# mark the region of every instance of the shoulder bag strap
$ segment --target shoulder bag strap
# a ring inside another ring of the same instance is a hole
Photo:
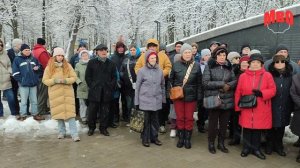
[[[184,78],[182,87],[184,87],[184,86],[187,82],[192,69],[195,62],[194,60],[193,63],[190,64],[187,70],[186,74]]]
[[[132,77],[130,71],[129,65],[130,61],[130,58],[128,58],[127,65],[127,70],[129,78],[131,83],[133,83]]]

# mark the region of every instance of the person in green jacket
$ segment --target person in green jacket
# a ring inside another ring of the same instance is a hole
[[[79,99],[80,109],[80,114],[81,120],[83,124],[87,124],[87,104],[88,92],[88,88],[87,84],[85,80],[85,73],[87,65],[88,62],[90,58],[89,54],[87,50],[82,50],[79,54],[79,61],[75,66],[75,71],[77,75],[78,78],[77,78],[76,82],[78,86],[77,89],[77,98]]]

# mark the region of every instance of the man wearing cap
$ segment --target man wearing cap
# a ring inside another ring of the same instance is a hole
[[[175,53],[171,55],[169,56],[171,57],[169,57],[172,64],[174,64],[175,60],[174,62],[174,58],[176,54],[180,54],[180,51],[181,47],[184,43],[181,41],[177,41],[175,44]]]
[[[40,62],[42,66],[42,70],[44,70],[45,69],[50,58],[50,54],[47,52],[45,44],[46,44],[46,42],[43,38],[39,38],[37,39],[37,43],[34,47],[32,51],[33,56]],[[40,81],[38,85],[38,111],[39,115],[43,115],[48,113],[50,109],[49,108],[47,105],[48,97],[48,88],[44,83],[43,85],[42,78],[44,76],[40,76]]]
[[[300,72],[300,69],[298,64],[290,59],[289,52],[288,48],[286,48],[288,47],[282,44],[280,44],[276,49],[276,54],[274,55],[281,55],[285,56],[286,59],[293,68],[293,74],[296,74]],[[273,60],[274,59],[270,59],[266,61],[264,65],[264,67],[268,72],[269,67]]]
[[[98,111],[100,114],[100,125],[99,129],[101,134],[105,136],[109,136],[109,132],[107,130],[108,125],[110,104],[113,99],[113,92],[116,88],[116,78],[115,74],[117,69],[115,64],[111,60],[107,59],[108,49],[106,45],[100,43],[95,49],[97,56],[98,57],[89,61],[86,70],[86,74],[85,79],[89,88],[88,97],[89,104],[88,111],[88,128],[89,126],[88,136],[93,135],[96,128],[96,121]]]
[[[31,109],[31,113],[34,117],[35,120],[39,120],[43,119],[39,116],[38,117],[37,100],[37,86],[39,82],[39,77],[41,74],[41,66],[37,59],[32,56],[31,54],[30,47],[26,44],[22,44],[20,49],[21,53],[21,55],[15,58],[13,62],[13,78],[18,82],[20,93],[21,98],[20,117],[17,119],[22,121],[26,119],[27,115],[27,102],[28,98],[30,99]]]
[[[213,53],[214,49],[222,45],[221,44],[221,43],[216,41],[212,41],[210,44],[209,48],[211,52],[212,53]]]

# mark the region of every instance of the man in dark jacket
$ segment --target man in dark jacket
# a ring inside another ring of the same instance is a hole
[[[116,43],[116,49],[114,53],[110,58],[111,60],[117,67],[118,72],[120,72],[121,68],[121,66],[125,58],[127,58],[127,55],[126,57],[125,52],[127,49],[124,43],[120,41]],[[120,91],[121,95],[122,111],[122,117],[125,122],[129,122],[129,112],[126,107],[126,100],[125,87],[121,85]],[[115,121],[116,119],[118,123],[119,117],[119,116],[115,116]]]
[[[96,125],[97,113],[100,112],[100,133],[106,136],[109,136],[109,132],[107,130],[108,125],[109,115],[110,104],[113,98],[113,92],[116,87],[116,76],[115,78],[116,70],[116,66],[111,60],[107,59],[108,49],[106,45],[100,44],[95,49],[98,57],[89,61],[87,66],[85,79],[89,88],[88,99],[89,103],[88,118],[88,128],[89,126],[88,136],[94,135],[94,130],[96,129]]]
[[[21,55],[15,58],[13,62],[13,78],[18,82],[20,91],[21,101],[20,115],[22,115],[17,119],[21,120],[25,120],[27,115],[26,113],[27,105],[28,107],[27,103],[28,97],[30,100],[31,108],[31,112],[34,117],[34,119],[39,120],[43,119],[41,117],[37,115],[38,111],[37,110],[37,86],[39,81],[39,77],[41,74],[41,66],[37,59],[32,56],[31,54],[30,47],[26,44],[22,44],[20,51],[21,51]]]
[[[34,57],[40,62],[42,66],[42,70],[44,70],[45,69],[50,58],[50,54],[48,52],[45,47],[46,41],[42,38],[39,38],[37,39],[37,43],[34,47],[32,51]],[[39,115],[41,115],[48,114],[50,110],[48,106],[47,107],[48,95],[48,87],[42,82],[42,76],[40,76],[38,87],[38,111]]]
[[[12,65],[15,58],[16,56],[17,58],[19,51],[20,53],[20,49],[22,44],[23,43],[21,39],[13,39],[12,44],[12,48],[7,51],[7,53],[11,62]],[[18,98],[18,88],[19,90],[18,82],[13,78],[11,78],[13,94],[14,94],[14,98],[16,103],[15,102],[16,108],[15,106],[16,110],[16,114],[19,114],[20,109]]]

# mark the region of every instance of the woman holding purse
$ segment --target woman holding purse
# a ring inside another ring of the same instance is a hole
[[[236,85],[236,79],[234,74],[232,70],[232,66],[227,59],[227,55],[228,53],[226,48],[220,46],[215,49],[210,60],[209,60],[207,65],[205,67],[203,75],[204,100],[203,104],[205,108],[209,110],[209,115],[208,138],[208,149],[210,153],[214,154],[216,153],[215,144],[214,146],[216,136],[218,135],[218,144],[217,148],[226,154],[230,151],[225,147],[224,142],[226,134],[227,126],[230,114],[230,110],[234,109],[234,102],[233,98],[234,94],[234,90]],[[213,107],[210,105],[215,103],[217,99],[219,102],[219,104]]]
[[[193,127],[193,114],[196,110],[197,102],[198,100],[202,100],[202,75],[199,63],[195,62],[192,53],[192,46],[186,43],[182,45],[180,51],[181,57],[179,61],[175,62],[172,69],[169,80],[170,86],[175,87],[182,87],[183,91],[183,98],[174,100],[173,101],[177,118],[176,121],[176,126],[178,131],[179,139],[177,145],[178,148],[182,148],[184,144],[186,149],[191,149],[191,139]],[[171,97],[172,99],[172,92]]]
[[[240,111],[239,123],[243,129],[243,149],[241,153],[241,157],[245,157],[252,152],[255,156],[261,159],[266,159],[265,155],[261,152],[260,148],[261,138],[261,134],[262,130],[272,129],[272,120],[271,99],[275,96],[276,92],[276,86],[274,81],[272,75],[263,68],[263,57],[259,54],[251,54],[249,62],[249,67],[244,73],[240,75],[238,83],[235,94],[235,111]],[[242,102],[241,99],[248,96],[254,96],[256,100],[252,107],[245,107]]]
[[[150,146],[150,142],[155,144],[159,146],[163,144],[158,139],[158,130],[159,128],[158,113],[162,108],[162,103],[166,103],[165,90],[165,83],[163,73],[159,66],[158,60],[158,56],[156,52],[152,50],[148,50],[145,54],[145,59],[146,64],[139,70],[137,76],[135,94],[135,99],[134,97],[136,109],[140,109],[140,110],[144,111],[144,126],[143,130],[141,134],[142,142],[143,146],[148,147]]]

